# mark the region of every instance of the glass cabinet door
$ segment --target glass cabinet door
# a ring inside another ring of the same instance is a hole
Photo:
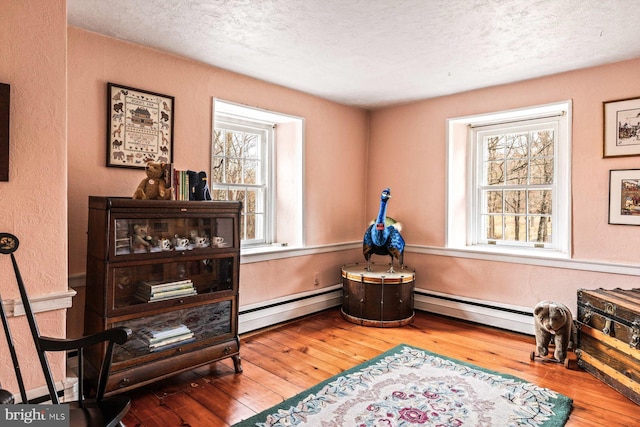
[[[234,259],[232,256],[222,258],[211,258],[184,260],[169,262],[139,264],[114,267],[111,274],[113,302],[111,310],[127,309],[132,306],[176,299],[183,299],[192,296],[233,290]]]
[[[171,251],[187,251],[197,249],[234,247],[234,219],[230,217],[201,218],[195,217],[183,217],[169,218],[115,218],[113,253],[116,256],[135,254],[155,253]]]
[[[132,336],[125,344],[114,346],[113,363],[128,361],[132,359],[153,354],[162,357],[162,352],[180,347],[189,346],[196,347],[204,344],[208,341],[231,333],[231,311],[232,304],[229,299],[217,302],[155,315],[115,323],[111,326],[124,326],[132,330]]]

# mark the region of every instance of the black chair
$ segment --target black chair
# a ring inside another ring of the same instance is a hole
[[[111,365],[113,348],[115,344],[123,344],[130,338],[131,330],[124,327],[113,328],[88,336],[77,339],[62,339],[45,337],[40,335],[35,319],[14,254],[19,245],[19,241],[14,235],[7,233],[0,233],[0,253],[10,255],[25,313],[39,358],[48,389],[50,401],[54,404],[60,404],[59,396],[55,388],[54,381],[49,365],[46,352],[67,351],[76,351],[78,356],[78,401],[69,403],[70,425],[75,426],[114,426],[121,425],[121,421],[130,408],[131,402],[129,398],[125,396],[104,397],[105,389]],[[106,351],[98,378],[95,394],[92,398],[86,398],[84,391],[84,372],[83,349],[93,345],[100,345],[106,343]],[[29,403],[24,386],[16,353],[3,305],[0,298],[0,313],[16,376],[20,390],[21,399],[23,403]],[[12,400],[8,398],[6,391],[0,391],[0,397],[8,403]]]

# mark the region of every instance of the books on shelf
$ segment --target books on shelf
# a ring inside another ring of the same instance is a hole
[[[140,330],[139,335],[141,339],[147,346],[150,352],[162,350],[186,344],[195,340],[193,332],[184,324],[181,324],[176,327],[158,330],[150,329],[144,329]]]
[[[140,300],[146,302],[151,302],[160,301],[168,299],[182,297],[186,296],[197,295],[197,292],[191,280],[187,279],[186,280],[168,281],[143,281],[139,283],[134,294],[135,297]]]
[[[188,171],[176,169],[173,164],[169,164],[165,176],[166,186],[172,188],[172,200],[190,200],[189,191],[190,187]]]
[[[166,186],[172,188],[172,192],[171,199],[184,201],[195,200],[211,200],[211,196],[207,182],[205,171],[197,172],[190,170],[184,170],[176,169],[172,162],[165,170],[165,176]]]

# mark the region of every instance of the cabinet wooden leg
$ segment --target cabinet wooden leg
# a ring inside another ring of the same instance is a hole
[[[241,364],[241,359],[239,355],[233,355],[232,358],[234,364],[235,372],[238,373],[242,373],[243,371]]]

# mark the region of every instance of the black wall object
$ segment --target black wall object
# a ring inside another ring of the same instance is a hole
[[[9,181],[9,125],[10,103],[10,85],[2,83],[0,83],[0,181]]]

